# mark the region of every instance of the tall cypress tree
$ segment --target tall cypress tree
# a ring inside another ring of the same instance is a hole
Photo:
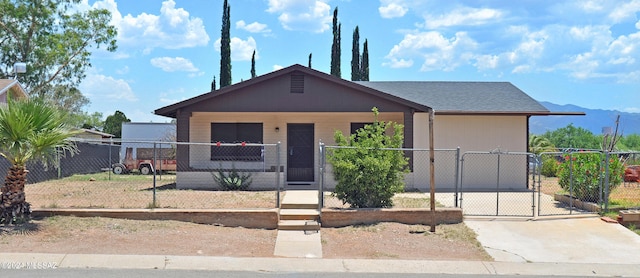
[[[312,53],[310,53],[308,57],[308,67],[311,68],[312,68]]]
[[[361,69],[360,80],[363,81],[369,81],[369,61],[368,46],[368,42],[366,38],[363,46],[363,50],[360,71]]]
[[[331,75],[338,77],[341,77],[340,66],[340,53],[341,55],[340,46],[340,34],[341,24],[338,23],[338,8],[336,7],[333,14],[333,39],[331,57]]]
[[[211,91],[215,91],[216,89],[216,79],[214,74],[213,80],[211,84]]]
[[[254,50],[252,55],[251,66],[251,78],[255,78],[256,77],[255,64],[255,50]]]
[[[357,25],[353,33],[352,51],[351,70],[351,80],[353,81],[357,81],[361,80],[360,56],[359,47],[359,28]]]
[[[220,74],[220,87],[222,88],[226,86],[231,85],[232,81],[231,70],[231,60],[230,37],[230,7],[228,4],[227,0],[224,0],[223,8],[223,12],[221,34],[221,45]]]

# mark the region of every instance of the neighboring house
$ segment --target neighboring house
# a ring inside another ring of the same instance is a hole
[[[28,96],[25,89],[21,85],[18,80],[12,79],[0,79],[0,103],[7,103],[7,97],[10,96],[14,98],[27,98]]]
[[[122,144],[120,155],[121,161],[126,157],[126,148],[132,148],[132,152],[133,158],[137,158],[137,153],[140,151],[144,151],[147,156],[151,153],[154,147],[154,143],[143,143],[146,142],[176,142],[176,125],[172,123],[133,122],[122,122],[121,136]],[[156,144],[155,148],[168,150],[176,147],[169,144]]]
[[[82,128],[84,129],[79,129],[80,133],[77,134],[73,137],[81,139],[86,139],[91,143],[99,143],[108,144],[110,143],[110,139],[114,138],[115,135],[98,131],[89,129],[86,129]]]
[[[514,152],[526,152],[528,143],[528,118],[534,115],[553,115],[548,110],[509,82],[350,82],[301,65],[294,65],[261,76],[158,109],[154,113],[177,119],[177,142],[215,143],[224,137],[227,141],[261,143],[282,143],[281,160],[285,170],[284,181],[288,183],[305,183],[313,185],[318,183],[318,142],[334,145],[334,131],[339,130],[346,134],[366,123],[373,122],[372,106],[380,110],[379,120],[396,122],[404,125],[404,147],[425,149],[429,147],[428,113],[432,108],[435,112],[434,129],[435,149],[453,149],[460,147],[462,151],[489,151],[497,149]],[[177,154],[178,164],[177,188],[203,188],[213,185],[211,174],[202,171],[215,168],[219,164],[210,146],[179,146]],[[406,187],[410,189],[429,190],[428,156],[423,159],[412,158],[412,172],[406,175]],[[500,181],[509,188],[524,189],[527,185],[527,159],[523,155],[517,162],[506,165],[500,170],[511,172]],[[455,159],[444,163],[436,160],[436,185],[438,189],[451,189],[455,186],[454,175],[437,175],[441,170],[451,172]],[[480,168],[477,173],[466,177],[478,188],[495,187],[495,173],[491,177]],[[267,152],[261,163],[244,162],[242,169],[275,169],[275,156]],[[333,180],[324,181],[330,188],[336,184]]]

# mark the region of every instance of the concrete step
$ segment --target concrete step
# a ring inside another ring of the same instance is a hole
[[[313,209],[317,210],[319,205],[318,205],[317,201],[316,203],[286,203],[282,202],[280,208],[283,209]]]
[[[278,223],[278,230],[294,230],[307,231],[311,230],[316,231],[320,230],[320,225],[317,221],[309,220],[280,220]]]
[[[280,220],[316,220],[318,219],[320,214],[318,210],[316,209],[281,209],[280,212]]]

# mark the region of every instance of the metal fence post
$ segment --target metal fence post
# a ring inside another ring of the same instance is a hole
[[[569,201],[570,213],[568,214],[572,214],[574,208],[573,204],[573,200],[574,192],[573,194],[574,180],[573,173],[574,169],[573,164],[573,156],[571,152],[569,154],[569,160],[570,182],[570,194]]]
[[[462,208],[463,200],[463,187],[464,169],[464,163],[465,155],[464,153],[461,157],[460,162],[460,171],[459,192],[459,207]]]
[[[156,165],[153,165],[154,164],[156,164],[157,160],[156,143],[155,141],[153,144],[153,163],[152,166],[154,168],[153,175],[153,197],[152,208],[155,208],[156,206],[156,171],[155,171]]]
[[[500,165],[501,151],[498,151],[497,156],[497,172],[496,191],[496,216],[500,215],[499,214],[499,200],[500,176]]]
[[[108,151],[109,155],[108,162],[109,160],[108,169],[109,169],[108,174],[108,180],[111,180],[111,173],[113,168],[112,157],[113,137],[110,137],[109,152]]]
[[[281,143],[279,140],[276,145],[276,168],[274,172],[275,172],[276,176],[275,180],[276,184],[276,208],[279,208],[280,204],[280,195],[281,191],[280,187],[280,167],[281,169],[280,162],[280,149]]]
[[[319,145],[319,189],[318,191],[319,211],[321,211],[324,206],[324,185],[325,163],[325,147],[324,143],[320,140]]]
[[[459,177],[461,174],[459,170],[460,156],[460,148],[459,145],[456,149],[455,160],[455,168],[454,187],[454,206],[459,208],[458,203],[458,189],[459,191],[458,185],[459,181]]]
[[[604,184],[603,182],[604,190],[604,198],[603,200],[602,194],[602,190],[599,192],[601,192],[600,197],[601,195],[601,203],[604,202],[604,212],[608,212],[609,202],[609,191],[610,185],[609,187],[610,179],[610,153],[607,149],[605,152],[605,164],[604,162],[605,167]]]

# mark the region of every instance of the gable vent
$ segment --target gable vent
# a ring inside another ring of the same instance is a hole
[[[290,92],[293,93],[304,93],[304,75],[300,74],[292,74],[291,77],[291,88]]]

